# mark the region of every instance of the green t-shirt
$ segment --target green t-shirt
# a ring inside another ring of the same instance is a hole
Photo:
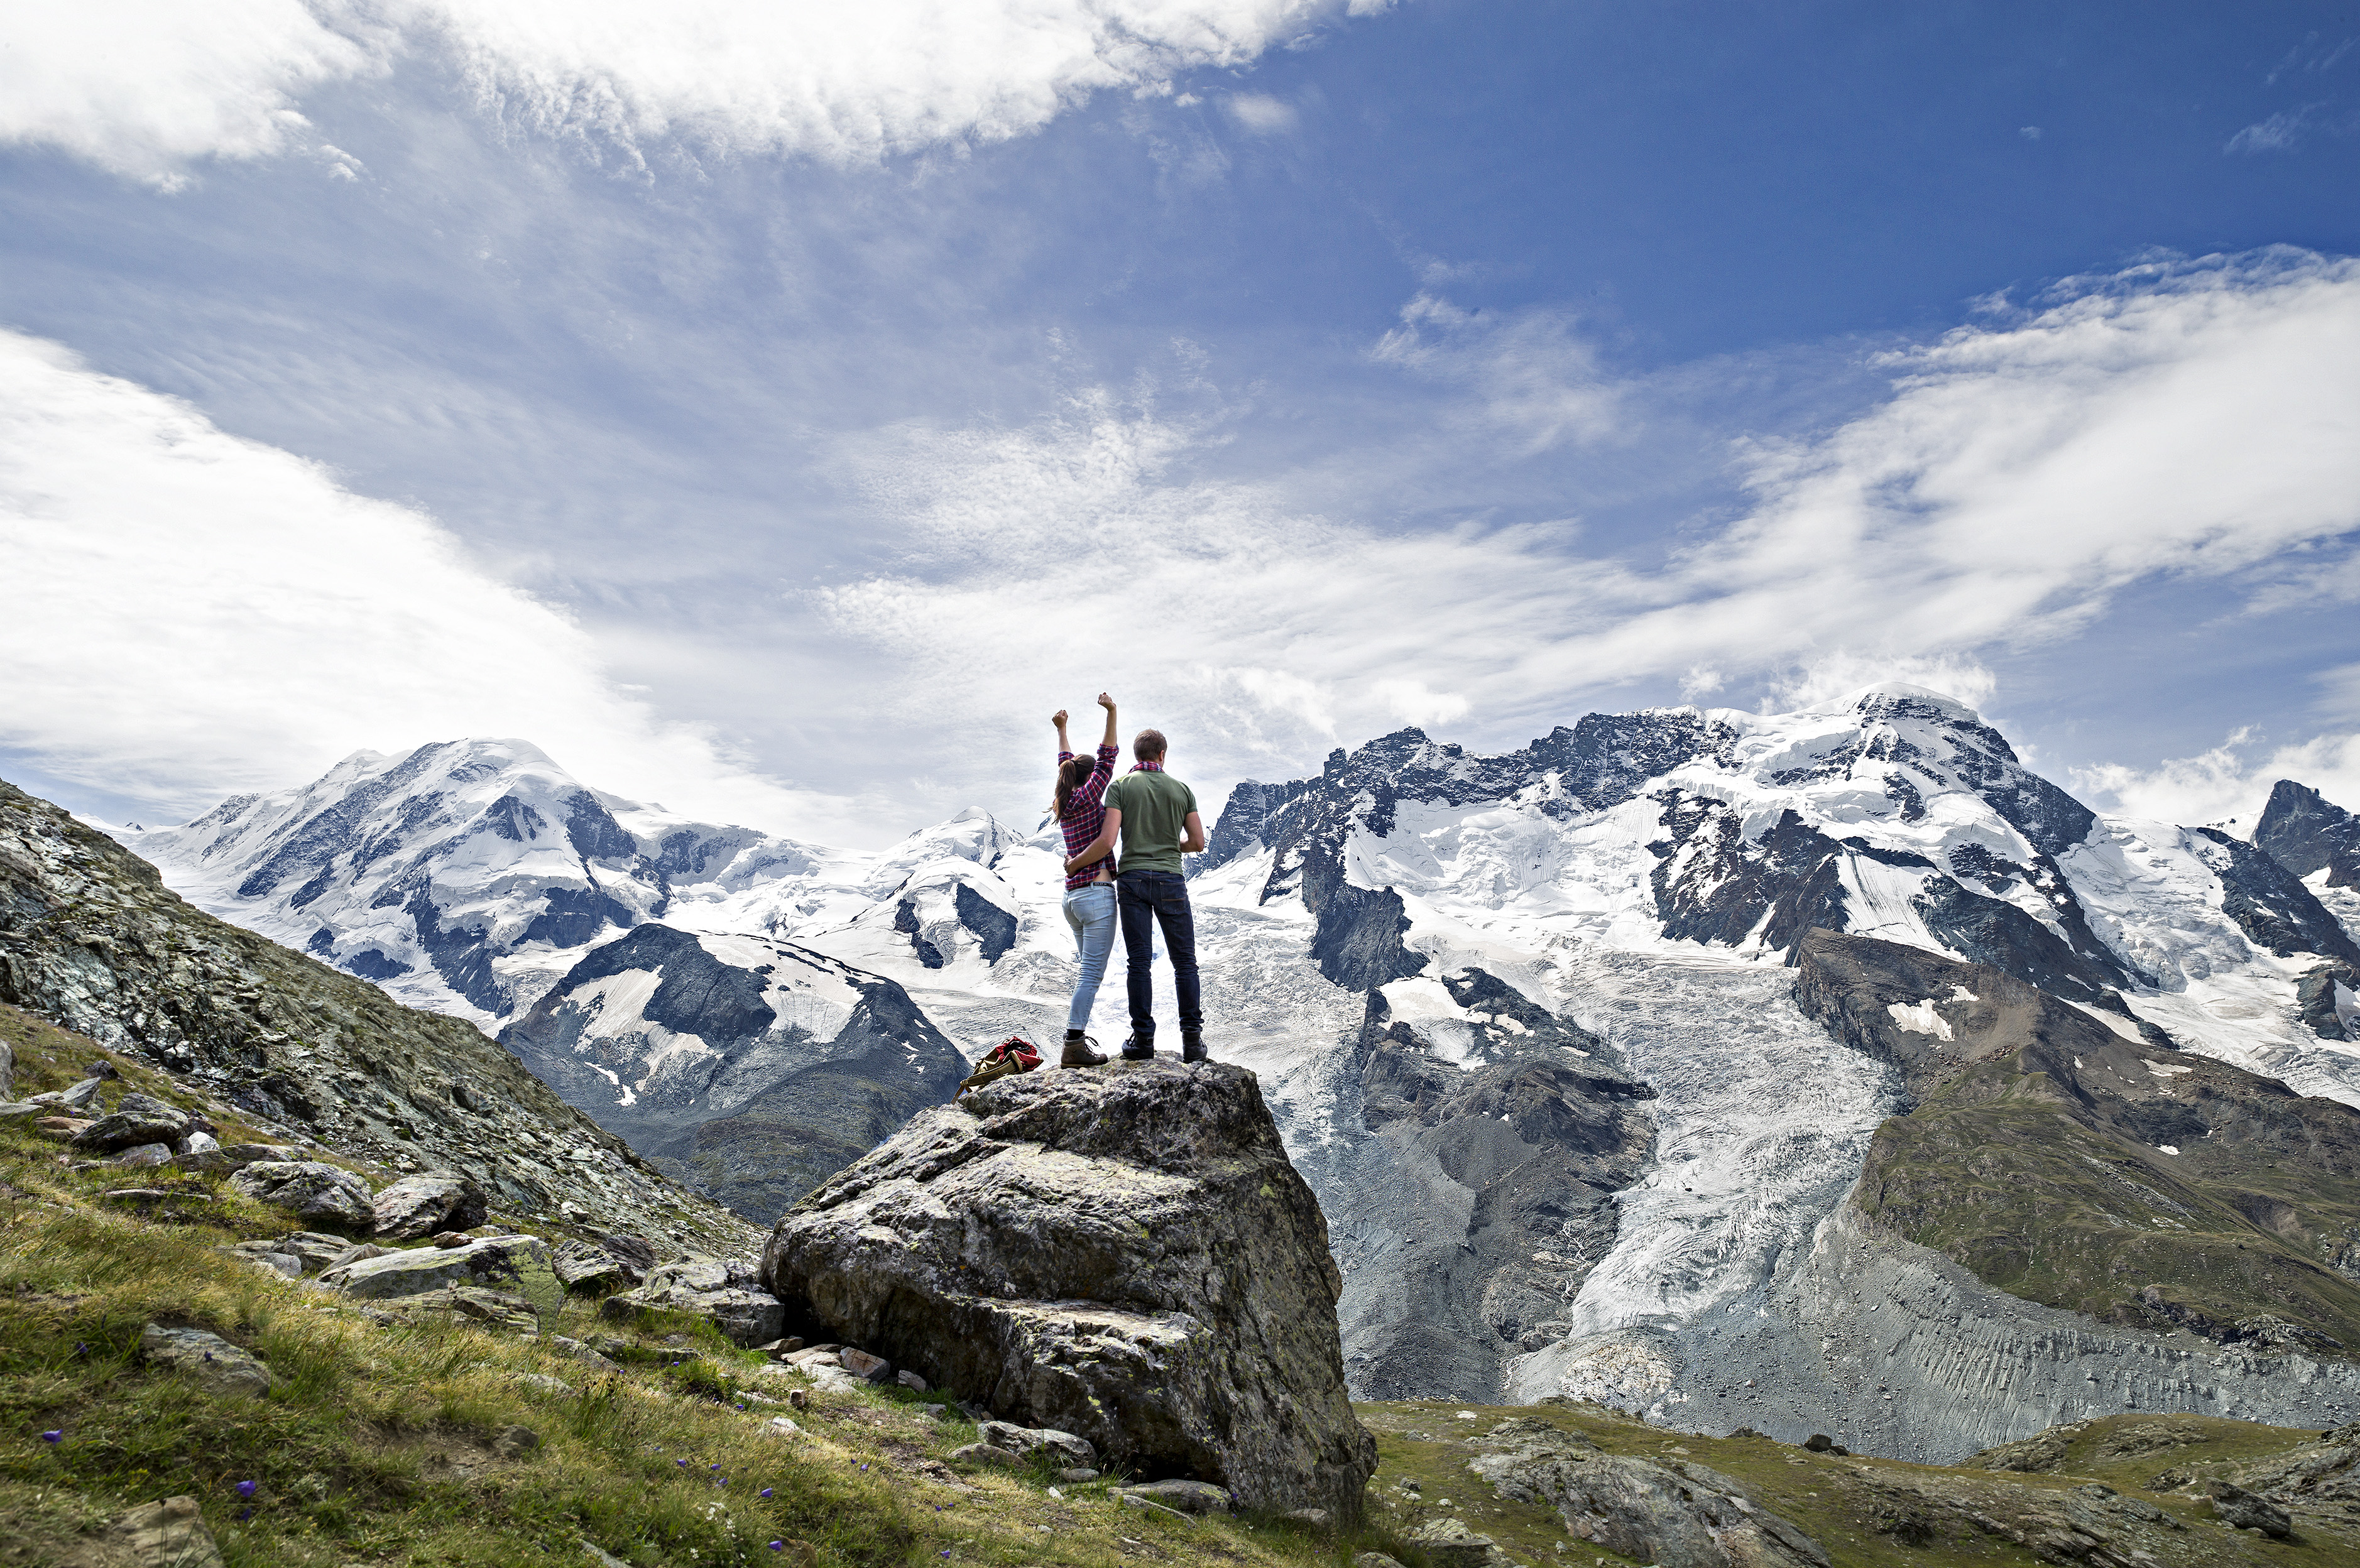
[[[1102,802],[1107,809],[1120,811],[1122,850],[1119,870],[1123,873],[1144,869],[1183,873],[1180,845],[1185,836],[1185,817],[1198,809],[1190,787],[1164,772],[1142,770],[1125,774],[1109,786]]]

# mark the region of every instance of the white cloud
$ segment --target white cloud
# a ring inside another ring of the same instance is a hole
[[[2019,126],[2018,134],[2024,140],[2036,142],[2043,138],[2044,131],[2042,127],[2035,125]]]
[[[681,0],[655,8],[607,0],[220,0],[202,6],[152,0],[87,0],[82,5],[16,5],[0,24],[0,139],[57,146],[121,172],[169,183],[191,159],[268,155],[302,135],[302,95],[319,85],[384,70],[400,53],[433,51],[455,63],[487,110],[537,132],[590,136],[639,157],[653,141],[677,138],[721,154],[769,152],[859,161],[947,143],[996,141],[1031,132],[1098,91],[1168,93],[1175,74],[1202,67],[1240,67],[1344,9],[1361,16],[1382,6],[1323,0],[867,0],[858,6],[822,0]]]
[[[2223,150],[2226,153],[2257,154],[2262,152],[2292,150],[2304,138],[2322,103],[2312,103],[2272,114],[2267,119],[2245,126],[2228,140]]]
[[[1550,724],[1635,681],[1678,681],[1699,695],[1737,679],[1805,700],[1898,677],[1983,703],[1994,692],[1983,652],[2060,640],[2091,626],[2122,587],[2161,576],[2229,578],[2360,525],[2360,264],[2276,254],[2075,281],[2039,309],[1892,357],[1892,396],[1820,438],[1741,450],[1752,508],[1659,561],[1583,554],[1576,525],[1414,527],[1317,515],[1288,485],[1201,478],[1227,427],[1171,420],[1098,394],[1077,399],[1065,417],[1030,429],[909,433],[869,451],[872,490],[912,531],[905,566],[820,596],[836,626],[910,666],[909,712],[1008,724],[1109,681],[1218,734],[1222,765],[1254,773],[1331,734],[1359,736],[1403,722],[1406,691],[1456,694],[1470,721],[1492,733]],[[1426,302],[1381,353],[1430,373],[1466,326]],[[1500,404],[1487,372],[1453,368],[1478,419]],[[1212,681],[1198,671],[1284,671],[1298,687]],[[1599,383],[1595,407],[1621,408],[1627,389]],[[1479,351],[1534,331],[1512,321]]]
[[[2149,769],[2109,764],[2072,771],[2071,783],[2084,798],[2131,817],[2190,824],[2232,824],[2238,834],[2249,838],[2274,783],[2287,778],[2309,785],[2339,804],[2360,810],[2360,736],[2348,734],[2324,735],[2261,751],[2252,732],[2242,729],[2228,735],[2221,745],[2192,757],[2168,759]]]
[[[1298,122],[1298,113],[1293,105],[1270,95],[1255,93],[1235,93],[1225,97],[1223,106],[1243,129],[1257,135],[1275,135],[1294,129]]]
[[[53,145],[115,171],[172,187],[181,164],[201,157],[248,158],[280,151],[308,128],[296,106],[306,89],[384,69],[389,38],[341,6],[311,6],[299,0],[79,0],[70,4],[19,4],[0,10],[0,140]]]
[[[1619,433],[1622,390],[1601,373],[1595,351],[1579,333],[1577,321],[1563,312],[1543,310],[1482,315],[1422,291],[1400,310],[1401,325],[1386,332],[1371,351],[1373,359],[1469,389],[1477,400],[1470,412],[1491,428],[1511,433],[1528,455],[1565,442],[1587,443],[1611,440]]]
[[[707,734],[661,722],[600,676],[598,648],[565,615],[475,570],[452,539],[419,511],[352,495],[319,466],[222,431],[185,403],[86,369],[62,347],[0,332],[0,572],[9,608],[0,618],[0,745],[33,758],[49,775],[187,812],[239,789],[276,789],[311,778],[355,748],[389,750],[467,735],[523,736],[589,783],[683,810],[806,832],[847,822],[845,804],[781,787],[753,773]]]

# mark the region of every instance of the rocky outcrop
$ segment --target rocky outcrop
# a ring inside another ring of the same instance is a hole
[[[2360,817],[2324,799],[2319,791],[2292,780],[2278,780],[2253,834],[2253,844],[2300,879],[2325,870],[2324,885],[2333,887],[2360,887]]]
[[[710,1319],[732,1342],[750,1348],[779,1339],[784,1326],[785,1308],[774,1295],[761,1288],[759,1272],[752,1267],[708,1258],[694,1257],[658,1266],[641,1287],[606,1299],[600,1314],[615,1321],[629,1322],[639,1310],[682,1312]]]
[[[1828,1553],[1798,1528],[1758,1503],[1740,1482],[1704,1465],[1677,1461],[1667,1464],[1606,1454],[1584,1438],[1540,1420],[1510,1419],[1475,1442],[1480,1453],[1468,1467],[1503,1497],[1551,1506],[1576,1538],[1658,1568],[1829,1568]]]
[[[557,1311],[563,1294],[552,1268],[550,1250],[541,1238],[527,1236],[506,1236],[471,1241],[462,1246],[398,1250],[330,1268],[320,1276],[321,1283],[359,1300],[380,1301],[422,1296],[456,1288],[472,1288],[518,1296],[541,1312]]]
[[[1349,1406],[1334,1312],[1340,1284],[1319,1207],[1283,1149],[1252,1074],[1231,1065],[1158,1062],[1006,1078],[928,1113],[819,1189],[780,1221],[764,1253],[763,1277],[796,1319],[880,1353],[1022,1425],[1076,1433],[1110,1464],[1147,1477],[1192,1477],[1226,1486],[1248,1507],[1317,1507],[1356,1519],[1376,1447]]]
[[[2199,853],[2220,879],[2223,911],[2237,922],[2256,946],[2282,958],[2303,953],[2360,965],[2360,946],[2297,874],[2263,851],[2212,827],[2193,830],[2210,844]]]
[[[161,1068],[291,1144],[306,1137],[354,1157],[404,1169],[448,1169],[473,1178],[495,1203],[532,1214],[553,1210],[595,1225],[669,1235],[684,1246],[703,1236],[720,1251],[742,1245],[748,1233],[729,1216],[672,1184],[555,1094],[468,1023],[401,1007],[375,986],[199,911],[163,887],[153,866],[53,807],[0,782],[0,998]]]
[[[348,1228],[366,1233],[374,1226],[369,1184],[359,1175],[344,1168],[315,1161],[262,1161],[246,1165],[229,1177],[230,1187],[246,1197],[289,1210],[307,1223]]]
[[[388,1240],[417,1240],[442,1233],[470,1230],[484,1224],[487,1215],[484,1192],[474,1181],[455,1171],[429,1171],[401,1179],[375,1194],[371,1202],[374,1234]]]

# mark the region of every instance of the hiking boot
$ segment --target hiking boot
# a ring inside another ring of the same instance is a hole
[[[1067,1069],[1089,1067],[1104,1064],[1109,1058],[1093,1049],[1095,1042],[1081,1030],[1068,1029],[1065,1034],[1060,1067]]]
[[[1134,1032],[1131,1036],[1126,1039],[1120,1053],[1124,1061],[1153,1061],[1156,1054],[1153,1036],[1142,1037]]]
[[[1202,1062],[1209,1060],[1200,1030],[1182,1030],[1182,1052],[1183,1062],[1190,1063]]]

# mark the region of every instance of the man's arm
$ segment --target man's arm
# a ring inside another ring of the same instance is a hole
[[[1064,865],[1067,875],[1075,874],[1086,866],[1091,866],[1112,852],[1120,824],[1121,813],[1120,808],[1107,808],[1102,827],[1097,839],[1078,855],[1068,858]]]
[[[1207,846],[1207,840],[1199,813],[1193,811],[1186,814],[1185,821],[1185,837],[1180,848],[1184,855],[1203,853]]]
[[[1105,709],[1106,717],[1105,729],[1100,747],[1112,747],[1119,746],[1117,731],[1117,707],[1114,701],[1108,692],[1102,691],[1095,700]]]

